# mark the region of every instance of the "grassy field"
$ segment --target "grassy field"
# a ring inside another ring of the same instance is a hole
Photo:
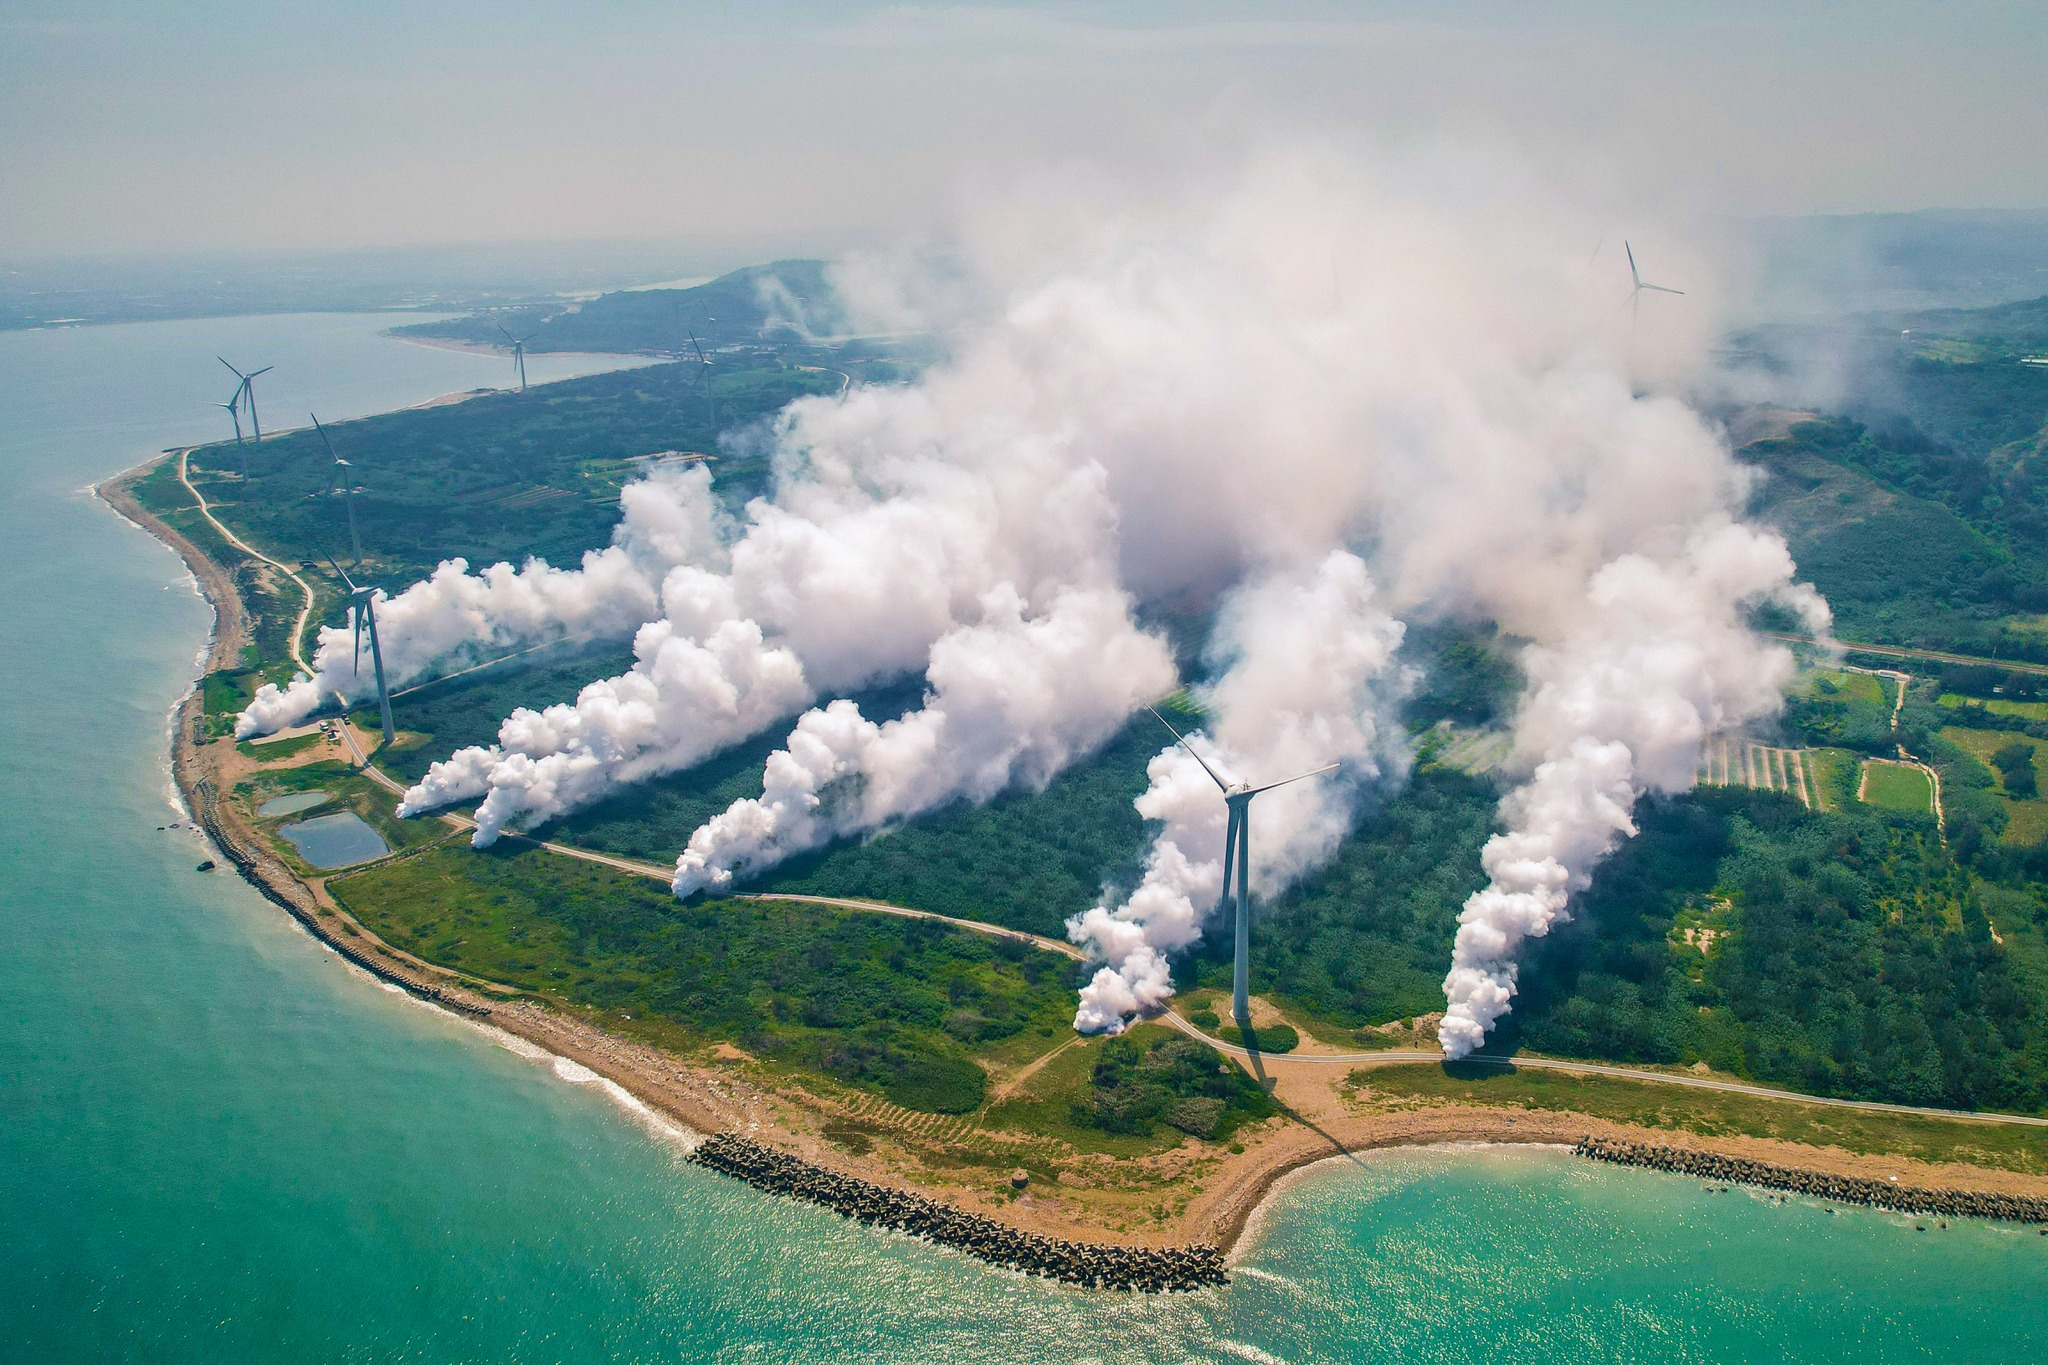
[[[1382,1066],[1353,1074],[1352,1081],[1363,1098],[1401,1102],[1418,1100],[1476,1103],[1575,1113],[1624,1123],[1711,1136],[1746,1135],[1938,1162],[1953,1160],[2035,1174],[2048,1174],[2048,1142],[2039,1128],[1853,1111],[1614,1078],[1535,1070],[1415,1064]]]
[[[1994,753],[2010,744],[2023,743],[2034,749],[2036,773],[2048,774],[2048,742],[2010,731],[1986,731],[1950,726],[1941,731],[1942,738],[1960,747],[1988,766]],[[2001,789],[1993,794],[2008,816],[2001,842],[2029,847],[2048,838],[2048,795],[2016,801]]]
[[[735,1043],[769,1062],[821,1072],[844,1083],[877,1091],[905,1108],[964,1113],[983,1103],[986,1075],[977,1060],[1016,1063],[1049,1049],[1069,1035],[1073,963],[1025,943],[902,917],[743,901],[678,902],[658,883],[511,842],[483,854],[456,843],[331,880],[330,890],[360,921],[394,945],[454,969],[573,1006],[590,1006],[603,1026],[687,1051],[715,1042]]]
[[[1810,790],[1819,810],[1837,812],[1854,800],[1860,775],[1860,756],[1846,750],[1834,748],[1808,749],[1803,757],[1808,769]]]
[[[1896,762],[1872,759],[1864,763],[1861,799],[1867,804],[1886,810],[1925,815],[1932,813],[1932,785],[1926,774],[1916,767]]]
[[[1943,693],[1937,703],[1943,706],[1956,708],[1979,707],[1996,714],[2017,716],[2037,720],[2048,719],[2048,702],[2014,700],[2002,698],[1983,698],[1967,697],[1954,693]]]

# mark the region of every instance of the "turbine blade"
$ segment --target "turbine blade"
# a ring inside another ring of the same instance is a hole
[[[1229,786],[1174,727],[1165,718],[1156,708],[1148,705],[1147,709],[1173,734],[1179,745],[1189,753],[1212,779],[1221,791],[1228,793]]]
[[[1338,768],[1341,764],[1333,762],[1317,769],[1263,785],[1253,789],[1249,795],[1254,795],[1298,781],[1328,773]]]
[[[223,358],[217,355],[217,359],[234,374],[245,383],[247,378],[238,370]]]
[[[275,366],[266,366],[248,375],[246,380],[253,380],[253,378],[269,372]]]
[[[334,450],[323,426],[319,422],[316,415],[308,413],[327,452],[338,464],[345,464]]]
[[[1636,287],[1641,288],[1642,284],[1632,252],[1632,248],[1626,240],[1624,244],[1631,271],[1632,280]]]
[[[1651,284],[1644,284],[1638,287],[1645,290],[1678,295],[1682,295],[1685,291],[1673,288]]]
[[[514,339],[508,329],[504,328],[502,324],[494,321],[494,325],[509,341]]]
[[[348,588],[353,595],[356,590],[355,585],[346,572],[342,570],[334,558],[323,549],[322,556],[336,575]]]
[[[361,601],[352,601],[352,611],[354,642],[353,669],[356,674],[360,675],[361,644],[364,614]]]

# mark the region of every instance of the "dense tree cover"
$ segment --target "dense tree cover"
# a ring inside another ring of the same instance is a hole
[[[2013,741],[2003,746],[1991,755],[1991,764],[1999,772],[2002,785],[2008,795],[2016,799],[2030,799],[2038,795],[2033,746]]]
[[[761,1055],[821,1070],[851,1083],[871,1086],[907,1108],[963,1113],[981,1103],[985,1072],[972,1060],[975,1052],[1026,1033],[1048,1041],[1063,1034],[1071,1013],[1073,963],[1025,942],[960,930],[935,922],[787,904],[738,901],[678,902],[657,882],[509,844],[484,854],[447,846],[330,881],[333,894],[366,924],[399,947],[474,974],[601,1009],[644,1026],[663,1022],[695,1040],[727,1040]]]
[[[618,517],[618,488],[641,471],[635,458],[668,451],[717,452],[719,433],[765,418],[802,394],[837,392],[838,375],[775,368],[723,373],[717,380],[717,420],[714,425],[694,366],[659,365],[481,396],[459,403],[397,412],[329,426],[334,450],[350,461],[368,578],[397,588],[451,556],[477,564],[534,557],[573,566],[585,550],[606,544]],[[319,565],[323,552],[347,562],[349,538],[334,465],[317,435],[306,429],[268,437],[260,444],[209,446],[192,454],[196,482],[240,535],[281,559]],[[764,459],[721,459],[713,469],[721,489],[739,497],[760,491],[768,474]]]
[[[1684,800],[1653,802],[1641,812],[1642,831],[1609,860],[1577,907],[1575,922],[1545,939],[1523,969],[1521,998],[1504,1041],[1567,1054],[1677,1063],[1696,1061],[1812,1091],[1923,1104],[2034,1109],[2048,1105],[2048,1003],[2017,979],[1987,920],[1977,880],[1944,853],[1929,820],[1859,813],[1818,816],[1781,797],[1705,791]],[[2002,918],[2005,935],[2038,939],[2046,912],[2036,897],[2020,896],[2027,915]]]
[[[1279,1107],[1243,1069],[1227,1063],[1216,1049],[1191,1037],[1157,1032],[1144,1038],[1119,1037],[1104,1043],[1095,1062],[1088,1092],[1073,1105],[1073,1120],[1078,1125],[1129,1136],[1150,1136],[1160,1123],[1205,1140],[1221,1140],[1243,1122],[1268,1117]]]
[[[1753,443],[1743,454],[1766,474],[1753,513],[1785,531],[1802,575],[1827,597],[1844,638],[1964,649],[1974,652],[2025,648],[2024,638],[2006,644],[2002,620],[2016,608],[2017,582],[2012,553],[1957,512],[1937,502],[1890,489],[1868,473],[1834,459],[1825,441],[1813,440],[1837,431],[1832,424],[1806,423],[1785,439]]]

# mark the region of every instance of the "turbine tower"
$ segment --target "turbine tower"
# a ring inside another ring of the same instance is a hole
[[[524,393],[528,385],[524,365],[524,343],[531,338],[531,333],[526,337],[514,337],[502,324],[494,323],[511,344],[518,377],[519,392]]]
[[[240,380],[236,395],[236,401],[246,400],[254,434],[253,439],[260,443],[261,437],[260,420],[258,416],[253,391],[253,379],[269,371],[273,366],[266,366],[254,372],[243,373],[217,355],[217,359]]]
[[[240,419],[240,412],[239,405],[242,394],[242,390],[238,387],[230,401],[225,403],[217,403],[213,405],[228,411],[234,424],[236,442],[238,446],[244,444],[244,436]]]
[[[1251,799],[1263,792],[1335,770],[1340,765],[1334,762],[1314,770],[1258,786],[1247,783],[1227,783],[1155,708],[1148,708],[1213,780],[1225,798],[1228,815],[1223,880],[1223,905],[1235,898],[1233,983],[1233,1014],[1248,1047],[1253,1039],[1248,1003],[1249,913],[1248,868],[1249,861],[1248,818]]]
[[[1629,243],[1625,241],[1624,245],[1632,276],[1632,287],[1630,296],[1632,320],[1638,315],[1640,297],[1643,292],[1658,292],[1676,295],[1683,295],[1685,291],[1646,282],[1641,277]]]
[[[690,339],[692,346],[696,353],[699,366],[699,377],[706,393],[710,424],[715,432],[716,420],[715,392],[712,387],[710,370],[712,363],[703,351],[696,337],[691,332]]]
[[[366,625],[370,639],[383,735],[387,745],[395,740],[395,732],[375,619],[373,587],[359,587],[324,550],[322,554],[349,591],[354,625],[355,667],[359,675],[362,638]],[[324,428],[315,415],[309,414],[323,445],[333,460],[337,470],[336,478],[346,505],[353,566],[360,570],[362,553],[353,504],[353,473],[351,464],[336,453]]]
[[[376,624],[374,607],[375,589],[367,586],[358,586],[331,556],[322,554],[349,592],[352,612],[354,641],[354,667],[359,677],[362,639],[366,625],[370,641],[383,737],[387,746],[395,741],[395,731]]]

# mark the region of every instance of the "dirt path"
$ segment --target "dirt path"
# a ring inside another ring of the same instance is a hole
[[[1879,1113],[2048,1128],[2048,1117],[1979,1111],[1960,1111],[1811,1095],[1745,1083],[1613,1065],[1525,1056],[1502,1058],[1476,1054],[1465,1060],[1474,1064],[1602,1076],[1734,1094],[1777,1101]],[[1259,1061],[1263,1067],[1280,1068],[1307,1063],[1346,1065],[1358,1069],[1391,1064],[1442,1063],[1442,1052],[1403,1049],[1350,1053],[1312,1053],[1260,1054]],[[1249,1060],[1252,1054],[1246,1049],[1209,1036],[1175,1011],[1168,1011],[1162,1021],[1239,1059]]]
[[[298,585],[305,596],[288,641],[289,654],[300,669],[310,675],[314,672],[303,656],[301,643],[308,620],[315,606],[315,591],[296,571],[262,553],[239,538],[215,516],[210,505],[189,479],[189,447],[178,450],[176,457],[179,481],[193,500],[196,507],[205,519],[226,542],[253,558],[274,567]]]

